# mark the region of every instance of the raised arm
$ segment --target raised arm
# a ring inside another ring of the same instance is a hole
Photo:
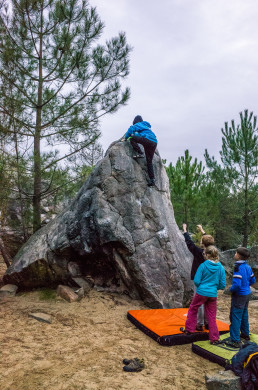
[[[130,126],[125,135],[124,138],[127,139],[133,134],[135,129],[134,126]]]
[[[202,249],[195,245],[192,240],[188,232],[187,231],[187,225],[185,224],[183,224],[183,232],[186,244],[190,252],[195,256],[197,255],[197,256],[203,253]]]

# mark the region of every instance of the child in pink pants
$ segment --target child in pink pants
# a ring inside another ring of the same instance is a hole
[[[195,333],[195,331],[197,320],[197,315],[199,307],[203,304],[209,327],[209,337],[211,344],[217,344],[219,341],[219,334],[216,322],[217,300],[217,289],[225,289],[226,285],[226,276],[224,268],[218,260],[218,249],[214,246],[210,246],[204,249],[204,255],[207,260],[199,266],[194,278],[194,282],[197,288],[197,290],[189,308],[185,327],[182,331],[187,334]]]

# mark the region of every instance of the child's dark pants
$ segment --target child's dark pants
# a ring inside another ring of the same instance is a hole
[[[240,340],[240,331],[244,335],[248,336],[249,334],[248,308],[249,301],[250,297],[250,294],[246,295],[237,295],[233,293],[231,297],[231,301],[230,322],[231,322],[230,329],[230,336],[232,341],[239,342]]]
[[[156,147],[157,147],[157,143],[154,142],[143,137],[137,136],[133,136],[130,138],[130,142],[135,151],[140,154],[143,154],[138,144],[139,144],[143,145],[145,153],[147,165],[147,169],[148,173],[150,179],[154,179],[154,175],[153,166],[152,162]]]

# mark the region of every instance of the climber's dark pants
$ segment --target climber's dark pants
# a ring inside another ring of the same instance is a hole
[[[145,153],[147,165],[147,169],[148,173],[150,179],[154,179],[154,175],[153,166],[152,162],[156,147],[157,147],[157,143],[154,142],[143,137],[137,136],[133,136],[130,138],[130,142],[135,151],[140,154],[143,154],[138,144],[139,144],[143,145]]]

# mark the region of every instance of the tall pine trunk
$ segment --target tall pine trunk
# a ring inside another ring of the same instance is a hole
[[[39,59],[39,71],[38,94],[36,116],[36,126],[34,140],[34,182],[33,205],[33,232],[36,232],[41,226],[41,152],[40,148],[41,136],[42,114],[42,100],[43,82],[42,78],[43,74],[42,69],[42,59],[43,35],[42,31],[43,25],[43,9],[41,9],[41,32],[40,36]]]
[[[244,213],[243,220],[244,224],[243,229],[243,246],[246,247],[248,243],[248,227],[249,223],[248,208],[248,176],[246,166],[245,169],[245,179],[244,198]]]

